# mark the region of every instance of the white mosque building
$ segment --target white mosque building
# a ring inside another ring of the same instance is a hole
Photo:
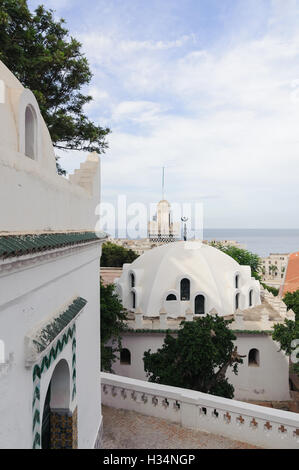
[[[241,266],[232,258],[216,248],[194,241],[182,241],[158,247],[146,252],[131,264],[125,264],[120,278],[116,280],[116,290],[125,308],[129,310],[128,325],[131,329],[123,335],[121,358],[114,364],[114,370],[117,374],[137,379],[146,380],[143,364],[143,353],[150,349],[154,352],[163,345],[166,329],[177,331],[182,320],[190,321],[203,315],[209,314],[222,316],[233,321],[230,326],[236,332],[238,353],[245,356],[244,363],[239,366],[239,374],[228,373],[228,377],[235,389],[235,398],[243,400],[289,400],[289,360],[269,335],[274,323],[283,322],[285,318],[294,318],[294,313],[288,310],[283,302],[262,289],[260,283],[251,276],[250,266]]]
[[[102,426],[99,346],[100,338],[99,283],[99,262],[104,234],[95,233],[96,220],[95,209],[100,199],[100,172],[98,156],[92,154],[68,180],[56,174],[55,156],[50,136],[33,93],[24,87],[0,61],[0,448],[20,449],[39,448],[94,448],[100,445]]]

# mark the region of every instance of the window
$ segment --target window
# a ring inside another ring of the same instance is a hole
[[[131,305],[134,310],[136,306],[136,295],[134,291],[132,291],[131,294]]]
[[[205,313],[205,297],[202,295],[197,295],[195,298],[195,315],[204,315]]]
[[[239,275],[236,275],[235,278],[235,288],[238,289],[239,287]]]
[[[135,287],[135,275],[132,273],[130,273],[130,286],[131,288]]]
[[[166,301],[176,301],[177,299],[176,295],[174,294],[169,294],[166,299]]]
[[[235,297],[235,310],[239,309],[239,305],[240,295],[238,292]]]
[[[25,113],[25,155],[32,159],[35,159],[36,155],[36,119],[35,112],[32,106],[28,105],[26,108]]]
[[[249,295],[249,306],[252,306],[253,304],[253,290],[250,290]]]
[[[249,351],[248,360],[248,365],[251,366],[259,366],[260,363],[259,352],[257,349],[252,349]]]
[[[129,365],[131,364],[131,354],[129,350],[127,349],[122,349],[120,353],[120,364],[124,364]]]
[[[181,299],[182,301],[186,301],[190,300],[190,282],[188,279],[184,278],[183,280],[182,278],[180,285],[181,295]]]

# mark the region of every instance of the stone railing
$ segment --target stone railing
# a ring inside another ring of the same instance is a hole
[[[165,419],[179,424],[184,427],[211,433],[265,448],[281,448],[292,449],[299,448],[299,414],[255,405],[206,394],[190,390],[157,384],[106,373],[101,373],[102,393],[102,404],[116,408],[135,411],[147,415]]]

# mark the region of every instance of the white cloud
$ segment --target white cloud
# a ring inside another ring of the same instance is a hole
[[[90,61],[97,64],[110,64],[117,61],[125,62],[129,56],[133,57],[133,61],[138,53],[152,53],[180,48],[189,42],[193,42],[195,39],[193,34],[189,36],[185,35],[172,41],[165,41],[161,40],[157,41],[149,40],[144,41],[140,40],[134,40],[124,39],[115,34],[111,33],[110,35],[102,32],[91,31],[91,32],[78,34],[78,38],[83,45],[85,51]]]
[[[147,101],[121,101],[114,109],[112,115],[112,119],[117,122],[124,120],[129,120],[133,121],[137,123],[147,123],[147,124],[155,122],[159,119],[159,116],[162,111],[162,106],[158,103],[151,102]]]
[[[160,196],[160,167],[167,164],[167,196],[173,200],[205,200],[208,221],[217,226],[217,219],[225,226],[227,213],[227,226],[278,227],[299,226],[294,214],[298,213],[297,202],[299,198],[298,176],[299,172],[299,36],[295,27],[288,30],[286,21],[282,34],[278,14],[282,3],[276,2],[276,10],[270,14],[269,24],[274,26],[263,35],[211,48],[201,49],[191,34],[167,41],[129,39],[114,31],[111,35],[92,31],[80,37],[95,73],[93,113],[99,107],[104,108],[112,123],[112,133],[109,138],[110,148],[102,159],[103,171],[103,199],[112,199],[120,192],[128,193],[133,200],[152,201]],[[125,127],[129,124],[133,127],[127,132]]]

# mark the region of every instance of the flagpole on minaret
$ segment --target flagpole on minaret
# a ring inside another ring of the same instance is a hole
[[[162,200],[164,200],[165,196],[165,191],[164,187],[165,179],[164,170],[165,172],[165,168],[163,165],[162,170]]]

